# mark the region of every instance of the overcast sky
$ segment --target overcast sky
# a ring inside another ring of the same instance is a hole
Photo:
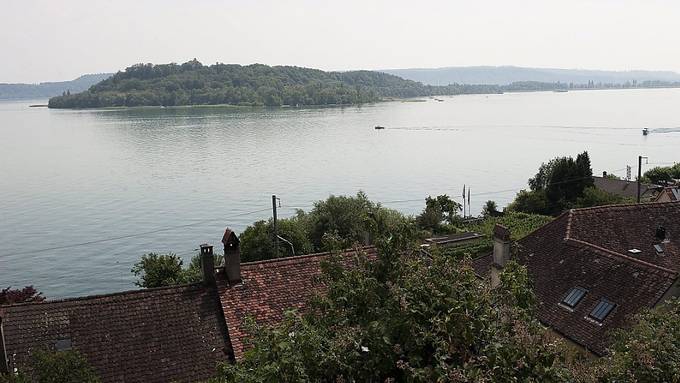
[[[186,61],[195,58],[207,65],[217,62],[246,64],[255,63],[295,65],[330,70],[491,65],[627,70],[640,69],[680,71],[680,0],[501,0],[441,1],[409,0],[373,1],[369,0],[301,1],[135,0],[98,1],[94,0],[2,0],[0,6],[0,82],[35,82],[72,79],[84,73],[113,72],[139,62],[165,63]]]

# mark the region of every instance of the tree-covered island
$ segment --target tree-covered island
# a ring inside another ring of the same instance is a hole
[[[232,64],[217,64],[206,66],[195,60],[180,64],[136,64],[91,87],[86,91],[75,94],[65,94],[50,99],[49,108],[87,108],[137,106],[215,105],[222,104],[249,106],[292,106],[357,104],[375,102],[386,99],[444,95],[493,93],[501,93],[501,87],[493,85],[467,85],[453,84],[445,86],[426,85],[385,73],[372,71],[326,72],[320,70],[289,66],[271,66],[256,64],[244,66]]]

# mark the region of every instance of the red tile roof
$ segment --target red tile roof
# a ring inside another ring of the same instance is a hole
[[[190,382],[204,380],[214,375],[216,364],[228,360],[228,340],[215,289],[208,289],[196,284],[175,287],[139,290],[99,296],[0,307],[4,329],[7,353],[10,359],[10,368],[16,368],[20,371],[30,371],[30,354],[39,349],[54,349],[57,341],[69,343],[87,359],[103,382]]]
[[[526,266],[533,281],[536,294],[539,300],[538,314],[541,321],[567,337],[600,355],[604,354],[611,340],[610,330],[626,326],[628,317],[644,308],[655,306],[677,278],[680,255],[678,251],[680,242],[674,236],[666,246],[665,255],[656,255],[653,245],[660,242],[655,238],[656,226],[663,225],[669,233],[680,233],[680,203],[657,203],[651,204],[610,206],[571,210],[519,241],[518,261]],[[587,319],[588,315],[602,297],[616,304],[615,309],[600,323]],[[580,287],[587,290],[586,294],[573,310],[559,304],[572,287]],[[491,254],[474,260],[476,272],[486,274],[491,263]],[[643,251],[635,256],[627,251],[634,247]]]
[[[274,325],[283,319],[283,314],[289,308],[302,309],[313,294],[323,287],[317,280],[321,273],[321,261],[329,257],[329,253],[321,253],[241,264],[242,283],[230,286],[224,281],[218,282],[219,293],[235,358],[239,361],[243,356],[245,341],[248,335],[244,327],[244,320],[248,317],[254,318],[259,324],[268,325]],[[352,250],[341,254],[349,264],[357,252]],[[370,256],[375,254],[375,248],[363,248],[365,252]]]

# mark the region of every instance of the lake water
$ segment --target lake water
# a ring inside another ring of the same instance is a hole
[[[475,215],[489,198],[505,206],[544,160],[560,155],[574,155],[588,149],[595,173],[607,170],[625,176],[626,165],[631,165],[635,175],[638,155],[649,156],[649,167],[680,160],[680,89],[664,89],[454,96],[442,102],[390,102],[358,107],[291,109],[239,109],[225,107],[99,110],[53,110],[27,107],[40,101],[0,103],[0,287],[33,284],[51,298],[110,292],[134,288],[130,267],[143,253],[173,251],[188,260],[200,243],[219,244],[225,226],[240,232],[251,222],[271,216],[271,194],[281,197],[281,216],[293,215],[295,208],[309,209],[313,201],[326,198],[330,194],[353,194],[362,189],[372,199],[408,214],[422,210],[426,195],[460,195],[464,184],[472,189],[472,209]],[[643,138],[641,128],[647,126],[653,133]],[[386,130],[373,130],[374,125],[385,125]]]

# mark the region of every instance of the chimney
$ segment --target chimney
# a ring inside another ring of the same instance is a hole
[[[231,229],[227,228],[225,231],[222,241],[224,245],[224,255],[226,276],[229,284],[235,284],[241,282],[240,261],[241,263],[239,240],[235,233]]]
[[[493,230],[493,260],[491,268],[491,277],[492,287],[497,287],[500,283],[500,274],[503,268],[510,259],[511,232],[506,227],[496,224]]]
[[[608,177],[607,176],[607,172],[605,171],[603,171],[602,176],[604,178]]]
[[[203,281],[204,285],[209,286],[215,286],[216,284],[215,270],[213,250],[213,245],[203,244],[200,247],[200,261],[202,273]]]
[[[6,351],[5,342],[2,313],[0,313],[0,374],[6,374],[10,373],[8,359]]]

